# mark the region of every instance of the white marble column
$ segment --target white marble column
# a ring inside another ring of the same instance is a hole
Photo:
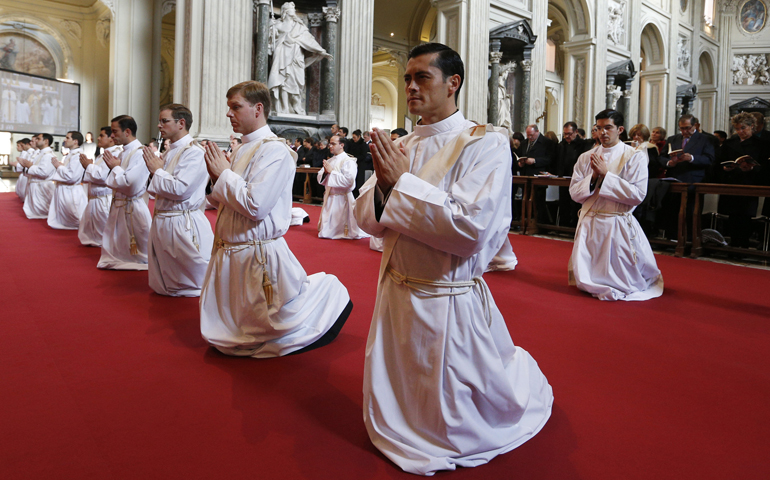
[[[596,5],[596,29],[594,34],[596,42],[592,50],[592,63],[589,69],[588,82],[593,88],[593,99],[592,104],[589,104],[587,113],[591,119],[590,123],[592,126],[595,115],[606,108],[606,76],[609,63],[607,59],[607,50],[609,45],[609,41],[607,33],[609,20],[608,3],[601,0],[597,0]]]
[[[487,74],[488,70],[489,0],[431,0],[432,5],[437,11],[437,30],[436,41],[448,45],[459,53],[464,63],[465,71],[465,79],[459,95],[459,108],[464,114],[466,118],[482,123],[487,117],[487,101],[488,81]]]
[[[717,29],[719,36],[720,47],[719,51],[718,64],[715,73],[715,83],[720,93],[717,96],[717,100],[715,120],[715,126],[723,128],[729,127],[730,112],[730,93],[733,75],[731,70],[733,55],[731,47],[731,40],[733,36],[736,22],[736,6],[734,2],[730,2],[730,4],[723,4],[719,6],[720,12]],[[725,129],[729,132],[729,128]]]
[[[335,60],[338,68],[337,73],[338,84],[337,95],[338,123],[352,131],[356,129],[368,130],[370,121],[371,85],[372,79],[373,32],[374,10],[374,0],[341,0],[341,10],[339,22],[339,45],[338,56]]]
[[[122,114],[130,115],[136,120],[138,129],[136,135],[144,144],[156,135],[157,113],[151,101],[151,95],[153,84],[153,68],[159,68],[152,65],[153,54],[153,20],[155,12],[153,0],[115,0],[112,4],[114,15],[110,29],[110,79],[112,80],[109,94],[110,100],[109,116],[108,120]]]
[[[175,77],[174,92],[175,102],[184,104],[192,111],[194,120],[190,133],[196,138],[207,138],[221,143],[227,142],[232,130],[225,115],[227,110],[226,93],[231,86],[251,78],[252,23],[252,0],[208,0],[204,2],[191,0],[178,0],[177,5]]]

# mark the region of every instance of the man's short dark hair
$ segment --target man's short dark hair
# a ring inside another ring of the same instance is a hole
[[[360,129],[355,129],[352,134],[357,136],[360,137],[362,136],[362,133]]]
[[[38,135],[40,135],[42,139],[47,140],[49,146],[53,146],[54,140],[52,135],[47,133],[42,133]]]
[[[349,132],[348,128],[346,127],[339,127],[339,130],[343,132],[345,137],[346,136],[347,136]]]
[[[613,109],[607,109],[600,112],[595,116],[595,120],[606,119],[611,119],[616,127],[624,126],[624,118],[623,114]]]
[[[105,132],[106,135],[109,136],[111,135],[112,131],[110,126],[104,126],[106,127],[101,127],[100,130],[101,131]]]
[[[167,110],[171,112],[171,115],[174,120],[178,121],[183,119],[185,122],[185,129],[189,131],[190,127],[192,126],[193,120],[193,116],[191,111],[185,106],[180,104],[172,103],[162,106],[160,109],[161,112]]]
[[[392,129],[391,134],[395,134],[394,133],[399,137],[406,136],[408,133],[405,129],[401,128],[397,128],[393,130]]]
[[[124,131],[130,129],[132,136],[136,137],[137,129],[137,125],[135,120],[131,116],[125,115],[119,115],[111,120],[111,122],[117,122],[120,129]]]
[[[727,133],[724,131],[719,130],[715,130],[714,133],[714,135],[718,137],[723,141],[727,139],[728,137]]]
[[[23,138],[19,140],[15,143],[20,144],[29,145],[31,142],[32,141],[28,138]]]
[[[72,139],[77,141],[78,143],[78,147],[82,146],[84,141],[84,137],[83,137],[82,133],[81,133],[77,131],[69,131],[68,134],[70,134]]]
[[[699,123],[694,115],[690,114],[687,114],[683,115],[679,118],[678,123],[682,122],[683,121],[689,121],[689,122],[691,126],[695,124],[695,123]]]
[[[583,129],[582,128],[578,128],[577,130],[578,134],[582,137],[585,137],[586,135],[586,131]]]
[[[457,102],[460,90],[464,82],[464,65],[460,56],[456,51],[445,45],[440,43],[428,43],[414,47],[409,53],[408,60],[422,55],[431,54],[437,54],[431,64],[431,65],[441,70],[444,82],[449,77],[455,75],[459,75],[460,79],[460,84],[455,93],[455,101]]]
[[[573,131],[577,131],[578,129],[578,127],[576,123],[572,121],[568,121],[570,122],[566,122],[563,127],[564,128],[570,127]]]

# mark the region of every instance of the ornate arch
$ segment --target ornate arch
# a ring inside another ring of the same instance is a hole
[[[17,34],[27,36],[34,39],[42,44],[49,52],[54,60],[57,78],[67,78],[69,65],[73,63],[72,51],[67,41],[58,30],[42,19],[32,14],[10,14],[6,15],[0,15],[0,31],[6,31],[12,29]],[[20,24],[24,28],[17,28]]]
[[[715,70],[715,64],[712,56],[709,51],[702,51],[699,57],[699,82],[705,85],[716,85]]]
[[[661,30],[658,25],[653,22],[648,22],[642,27],[641,43],[641,47],[645,54],[645,67],[652,65],[657,65],[666,66],[667,53],[665,48],[665,44]]]

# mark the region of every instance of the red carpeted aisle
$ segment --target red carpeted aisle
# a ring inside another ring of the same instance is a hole
[[[395,468],[370,444],[362,421],[361,392],[364,347],[374,300],[379,254],[368,249],[368,241],[320,241],[315,234],[318,207],[305,207],[313,222],[291,229],[285,238],[309,274],[321,270],[338,275],[350,291],[355,307],[347,324],[334,344],[302,355],[270,360],[230,358],[209,349],[199,335],[197,300],[156,296],[147,286],[146,272],[97,271],[98,249],[80,247],[75,231],[53,231],[42,221],[26,220],[15,194],[0,194],[0,289],[2,293],[0,349],[0,479],[156,479],[165,478],[353,479],[416,478]],[[570,243],[512,235],[520,266],[514,271],[485,275],[515,342],[534,355],[555,391],[552,419],[532,441],[484,466],[440,475],[448,478],[521,479],[757,479],[770,477],[770,427],[768,355],[770,344],[770,272],[664,256],[657,257],[667,284],[663,298],[640,303],[602,303],[566,286],[566,264],[571,247]]]

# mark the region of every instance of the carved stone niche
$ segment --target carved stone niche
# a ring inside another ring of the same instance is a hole
[[[770,116],[770,102],[758,97],[753,97],[738,103],[734,104],[729,107],[731,117],[742,112],[761,112],[766,118]]]
[[[532,123],[530,108],[530,76],[532,51],[537,37],[526,19],[498,26],[489,32],[489,44],[499,48],[501,56],[498,64],[503,65],[515,62],[522,68],[511,70],[506,82],[507,93],[516,99],[512,114],[512,123],[515,131],[523,131],[525,126]]]
[[[630,94],[633,82],[637,72],[632,60],[623,60],[610,65],[607,70],[607,90],[608,96],[606,104],[606,108],[614,108],[627,116],[629,115],[630,103]],[[620,96],[624,97],[625,101],[619,102]]]

